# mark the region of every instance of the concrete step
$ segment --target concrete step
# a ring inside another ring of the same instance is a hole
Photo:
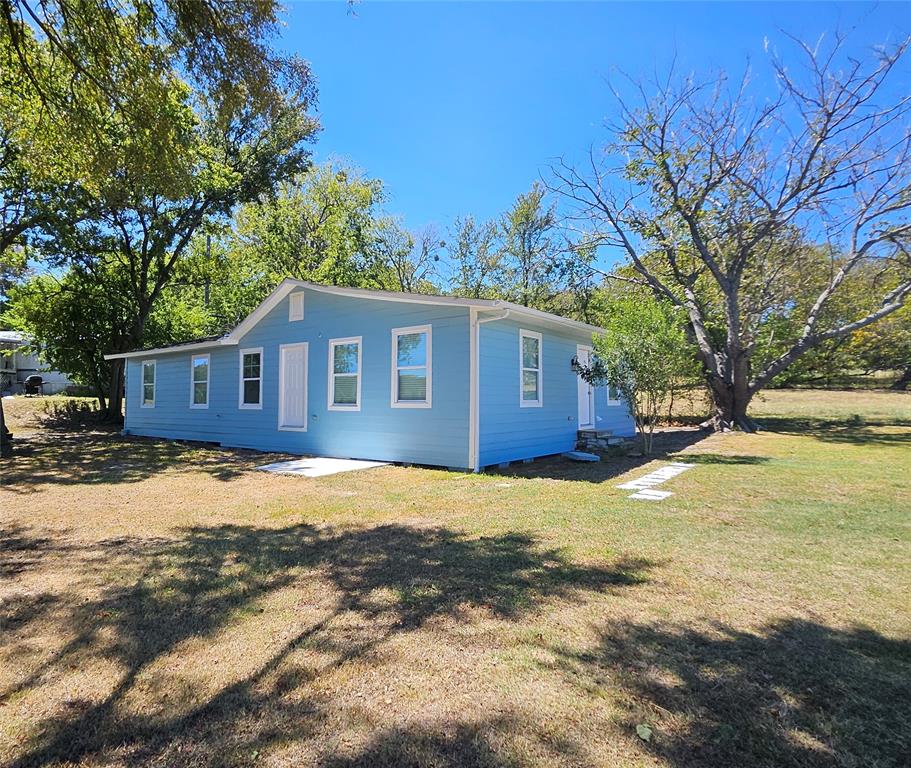
[[[582,429],[577,432],[578,439],[606,439],[613,436],[612,430],[586,429]]]

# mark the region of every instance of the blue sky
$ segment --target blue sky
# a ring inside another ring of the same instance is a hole
[[[576,157],[605,140],[604,123],[614,112],[606,82],[623,72],[638,77],[665,71],[675,56],[680,69],[707,72],[719,67],[740,74],[749,59],[760,72],[767,58],[763,40],[780,47],[786,43],[781,30],[812,41],[822,33],[852,29],[851,46],[859,52],[876,43],[893,42],[911,31],[911,3],[760,3],[498,3],[376,2],[365,0],[350,14],[342,2],[290,3],[283,45],[310,60],[320,86],[319,114],[324,129],[316,146],[316,160],[342,155],[387,184],[389,212],[402,215],[411,229],[433,223],[444,229],[456,215],[469,214],[484,219],[498,214],[547,170],[550,160],[556,156]]]

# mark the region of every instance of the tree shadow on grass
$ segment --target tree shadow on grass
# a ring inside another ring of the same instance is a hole
[[[319,768],[474,768],[518,768],[523,762],[502,754],[490,742],[492,732],[527,730],[528,723],[518,723],[510,716],[477,723],[458,723],[435,728],[414,726],[392,729],[378,734],[365,746],[350,752],[333,754],[319,763]]]
[[[139,482],[164,471],[204,473],[219,480],[227,481],[237,477],[259,465],[288,457],[240,449],[223,449],[213,444],[181,442],[137,437],[123,437],[115,432],[39,432],[16,439],[14,453],[3,465],[2,490],[27,495],[43,484],[114,484]]]
[[[759,465],[767,463],[771,460],[770,457],[765,456],[734,454],[702,453],[687,452],[679,455],[671,457],[682,462],[699,464],[714,465]]]
[[[176,540],[124,538],[102,542],[99,548],[73,555],[73,563],[96,575],[128,565],[139,570],[127,583],[109,584],[93,597],[58,607],[55,614],[70,639],[49,659],[27,672],[12,689],[0,692],[0,703],[41,684],[47,675],[104,657],[122,671],[102,700],[79,700],[37,724],[12,768],[58,761],[109,760],[114,754],[130,763],[162,760],[166,763],[216,765],[238,762],[229,755],[250,755],[280,741],[306,738],[323,725],[327,700],[316,695],[288,697],[287,692],[317,673],[295,668],[290,658],[297,648],[314,648],[332,658],[320,675],[355,658],[370,663],[374,651],[389,639],[440,618],[466,622],[466,608],[485,611],[503,620],[513,620],[549,600],[580,600],[585,593],[625,589],[643,582],[653,564],[644,560],[621,560],[605,564],[576,565],[558,551],[541,548],[525,534],[472,538],[445,528],[415,528],[399,525],[345,529],[321,528],[304,524],[275,529],[231,525],[189,528]],[[252,672],[184,713],[164,708],[158,715],[138,713],[128,705],[132,695],[149,684],[139,678],[186,640],[211,637],[281,588],[324,581],[326,598],[318,620],[304,619],[296,632]],[[0,639],[0,649],[15,655],[15,647],[1,648],[28,639],[14,632]]]
[[[10,524],[0,527],[0,579],[13,577],[38,566],[43,557],[53,552],[59,552],[66,549],[66,545],[61,544],[47,535],[34,533],[31,529],[20,524]]]
[[[771,417],[758,419],[764,431],[790,435],[810,437],[825,442],[863,446],[868,445],[895,446],[911,446],[911,420],[903,419],[895,419],[887,421],[872,420],[863,422],[850,419],[833,420],[829,419]]]
[[[597,650],[578,652],[556,649],[568,674],[591,693],[605,686],[620,686],[629,696],[628,731],[635,740],[636,724],[647,723],[655,730],[648,748],[671,765],[727,768],[731,766],[781,767],[786,766],[867,766],[879,768],[906,766],[911,746],[911,642],[887,638],[869,629],[838,630],[812,621],[788,619],[775,622],[754,633],[719,625],[703,632],[684,626],[622,625],[604,629]]]

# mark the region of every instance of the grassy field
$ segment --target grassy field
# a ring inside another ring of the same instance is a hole
[[[616,485],[666,463],[623,458],[583,467],[554,459],[482,476],[395,466],[313,480],[252,472],[270,456],[43,426],[31,403],[4,400],[18,443],[16,456],[0,468],[0,765],[325,766],[827,766],[876,768],[908,766],[911,733],[911,393],[770,392],[754,409],[766,430],[759,434],[687,435],[679,457],[697,465],[664,486],[675,494],[661,503],[630,500]]]

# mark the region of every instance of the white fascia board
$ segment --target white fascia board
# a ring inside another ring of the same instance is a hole
[[[513,314],[525,317],[543,323],[566,328],[590,334],[596,333],[600,334],[605,332],[603,328],[550,313],[500,300],[497,305],[502,308],[508,308]]]
[[[112,354],[103,356],[105,360],[124,359],[163,354],[214,348],[223,345],[233,345],[238,342],[230,340],[226,336],[221,338],[203,342],[196,342],[165,347],[148,349],[129,352]]]

